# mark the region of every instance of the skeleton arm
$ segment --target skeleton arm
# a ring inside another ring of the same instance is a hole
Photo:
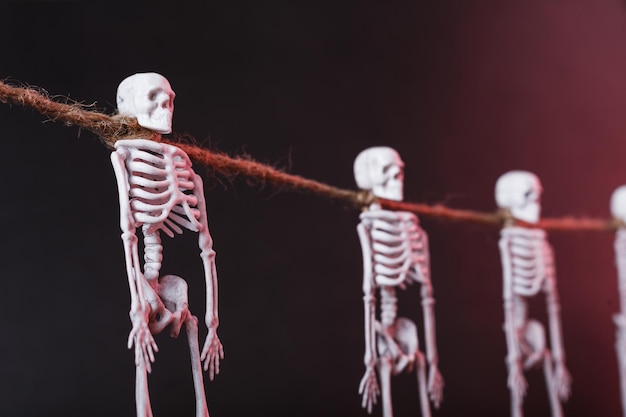
[[[552,249],[546,241],[543,248],[546,252],[546,256],[550,259],[549,263],[550,267],[546,269],[546,279],[545,288],[549,325],[550,341],[555,367],[554,383],[560,398],[564,400],[568,398],[570,392],[571,378],[565,364],[565,353],[563,344],[559,297],[556,282],[556,276],[553,265],[553,258]]]
[[[208,332],[203,349],[201,354],[201,358],[204,362],[204,370],[209,370],[209,376],[212,381],[214,376],[219,373],[219,369],[220,359],[223,359],[224,354],[222,345],[217,334],[217,329],[219,324],[218,311],[217,280],[217,275],[215,261],[215,252],[212,247],[213,242],[209,231],[207,218],[203,184],[201,177],[196,174],[193,179],[194,183],[195,194],[197,198],[197,207],[200,213],[199,222],[199,246],[201,250],[201,258],[204,266],[206,287],[206,303],[205,322],[208,328]]]
[[[418,227],[417,230],[421,233],[423,247],[422,252],[423,257],[419,263],[415,265],[415,269],[420,278],[421,286],[421,301],[423,312],[426,347],[426,354],[429,367],[429,378],[428,385],[430,396],[436,408],[438,408],[442,400],[444,382],[438,368],[438,355],[436,343],[435,318],[434,309],[435,300],[433,296],[433,290],[430,278],[430,260],[428,239],[428,235]]]
[[[126,268],[131,300],[131,308],[129,313],[133,326],[128,339],[128,349],[135,345],[135,361],[136,365],[144,364],[149,373],[151,369],[150,363],[154,361],[154,353],[158,348],[148,327],[150,308],[145,298],[143,290],[143,274],[141,273],[137,242],[137,237],[135,233],[136,226],[132,214],[129,198],[129,190],[127,180],[127,174],[124,163],[127,154],[122,149],[111,153],[111,160],[116,176],[118,188],[120,211],[120,225],[124,247]]]
[[[620,313],[625,316],[626,312],[626,229],[620,228],[616,233],[614,244],[616,262],[618,277],[618,288],[620,299]]]
[[[366,368],[365,373],[360,383],[359,392],[362,396],[362,407],[367,409],[370,414],[373,406],[376,403],[379,390],[375,372],[375,366],[377,357],[375,346],[375,330],[374,326],[375,316],[375,287],[373,278],[371,244],[369,233],[365,224],[362,221],[357,227],[357,231],[359,236],[363,257],[363,291],[365,334],[365,346],[364,363]]]
[[[506,229],[502,229],[501,236],[499,242],[499,246],[503,271],[503,286],[504,314],[505,318],[504,329],[506,337],[507,350],[508,382],[509,389],[520,399],[524,397],[527,386],[522,369],[520,347],[518,337],[518,333],[515,325],[514,314],[515,303],[513,290],[512,275],[512,267],[510,249],[510,239],[506,233]]]

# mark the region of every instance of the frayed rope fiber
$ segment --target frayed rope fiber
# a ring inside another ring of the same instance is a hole
[[[46,91],[28,86],[22,87],[10,85],[0,80],[0,102],[32,108],[53,121],[58,121],[70,126],[76,126],[96,134],[108,148],[113,149],[116,141],[121,139],[142,138],[163,142],[179,147],[188,154],[191,160],[198,164],[212,168],[216,172],[229,177],[241,175],[258,179],[263,184],[270,184],[285,189],[304,191],[330,199],[340,201],[356,208],[363,208],[374,202],[378,202],[385,209],[407,211],[424,216],[449,221],[460,221],[498,227],[511,223],[510,215],[500,211],[491,213],[454,209],[441,205],[430,205],[417,203],[399,202],[375,198],[370,193],[346,190],[295,175],[286,173],[268,165],[247,158],[231,157],[224,153],[211,151],[192,144],[170,141],[162,138],[159,134],[139,126],[135,118],[117,115],[107,115],[96,110],[93,105],[87,105],[75,102],[65,102],[55,101]],[[557,231],[615,231],[620,225],[619,221],[601,219],[566,217],[564,218],[544,218],[537,224],[525,224],[518,221],[518,225]]]

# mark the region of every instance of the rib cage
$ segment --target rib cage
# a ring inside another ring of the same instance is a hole
[[[365,224],[369,229],[372,242],[373,258],[373,265],[375,280],[378,285],[393,286],[401,286],[417,281],[422,282],[429,281],[429,266],[427,239],[425,232],[418,225],[417,217],[411,213],[403,212],[395,212],[395,218],[378,218],[372,219]]]
[[[183,233],[183,228],[194,231],[199,231],[202,227],[198,220],[201,214],[197,208],[198,199],[195,193],[204,191],[196,189],[194,180],[196,175],[191,167],[191,162],[186,154],[178,148],[171,145],[138,139],[136,140],[122,141],[121,146],[116,146],[118,152],[124,156],[126,168],[131,211],[137,227],[144,225],[149,225],[146,233],[150,234],[157,230],[162,230],[170,236]]]
[[[506,247],[509,253],[511,272],[511,283],[513,293],[523,296],[532,296],[537,294],[546,280],[554,277],[554,262],[552,248],[546,239],[545,231],[538,229],[531,229],[520,227],[508,227],[501,230],[501,238],[509,241]]]

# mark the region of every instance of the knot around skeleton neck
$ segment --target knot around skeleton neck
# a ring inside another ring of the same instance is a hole
[[[118,140],[129,139],[147,139],[157,141],[161,141],[161,135],[158,133],[139,125],[136,118],[129,116],[116,114],[105,120],[96,123],[92,125],[81,125],[85,128],[98,135],[107,147],[113,149],[115,144]]]

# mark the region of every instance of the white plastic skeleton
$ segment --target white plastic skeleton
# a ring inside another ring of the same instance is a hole
[[[563,347],[560,314],[560,306],[556,280],[553,250],[547,239],[544,230],[507,224],[502,230],[499,243],[503,272],[503,291],[505,320],[504,327],[507,344],[508,385],[511,395],[511,416],[522,417],[523,400],[527,386],[522,370],[543,365],[544,373],[553,417],[562,417],[561,402],[569,398],[571,379],[565,364],[565,355]],[[498,179],[495,189],[495,198],[498,206],[508,211],[513,218],[529,223],[537,223],[540,215],[540,199],[542,188],[540,181],[534,174],[526,171],[511,171],[504,174]],[[545,292],[549,323],[551,352],[546,345],[545,328],[536,320],[528,319],[527,299],[536,295],[541,291]]]
[[[624,417],[626,417],[626,186],[621,186],[614,191],[611,197],[611,212],[614,218],[620,222],[620,226],[616,233],[614,245],[616,263],[618,275],[618,288],[620,300],[620,312],[614,315],[614,320],[617,328],[616,347],[619,369],[622,405]]]
[[[120,220],[131,299],[130,317],[133,325],[128,341],[128,348],[135,347],[137,417],[152,417],[147,382],[147,373],[151,372],[151,364],[158,349],[153,337],[170,325],[170,336],[177,337],[184,324],[189,346],[196,400],[196,417],[209,417],[202,376],[202,359],[211,379],[219,372],[219,362],[223,357],[223,350],[217,334],[218,321],[217,306],[217,278],[211,239],[208,227],[202,179],[193,171],[187,154],[175,146],[144,139],[131,139],[117,141],[111,159],[117,179],[120,207]],[[208,334],[201,354],[198,342],[198,320],[188,310],[187,285],[182,278],[173,275],[159,276],[162,258],[161,231],[171,237],[183,233],[184,229],[197,232],[206,281],[206,322]],[[171,133],[174,94],[167,79],[156,73],[140,73],[128,77],[119,85],[117,98],[119,113],[136,117],[140,125],[161,133]],[[136,230],[140,226],[142,231],[144,248],[144,267],[141,271]]]
[[[417,217],[413,213],[384,210],[377,204],[373,204],[360,217],[361,221],[357,227],[363,254],[364,266],[363,284],[365,319],[365,349],[364,362],[366,369],[358,390],[362,397],[362,405],[370,414],[380,392],[375,371],[377,367],[381,385],[383,416],[392,417],[390,376],[416,367],[421,408],[423,417],[431,416],[428,396],[438,409],[442,400],[443,380],[439,371],[435,331],[434,300],[430,277],[428,236],[419,226]],[[396,151],[388,147],[372,147],[361,152],[354,161],[354,172],[357,185],[362,189],[370,191],[376,197],[399,201],[403,200],[403,172],[404,164]],[[426,354],[429,370],[428,381],[426,377],[426,364],[424,354],[420,352],[416,325],[410,319],[396,316],[397,308],[396,288],[402,289],[415,282],[420,283],[425,328]],[[376,288],[381,292],[380,321],[376,320]]]

